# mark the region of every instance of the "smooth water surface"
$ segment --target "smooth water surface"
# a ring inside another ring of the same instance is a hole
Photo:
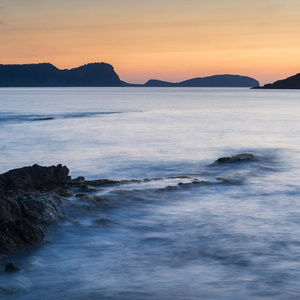
[[[299,135],[300,91],[264,91],[244,89],[176,88],[54,88],[49,89],[0,89],[0,172],[36,163],[43,165],[63,164],[69,166],[71,177],[84,176],[89,179],[103,178],[118,179],[148,179],[109,187],[96,191],[111,205],[93,212],[74,216],[76,223],[63,222],[48,235],[46,246],[25,254],[11,258],[23,268],[18,274],[0,274],[0,298],[7,299],[268,299],[300,299],[300,207],[299,203],[300,147]],[[217,158],[245,152],[254,153],[256,161],[229,165],[211,165]]]

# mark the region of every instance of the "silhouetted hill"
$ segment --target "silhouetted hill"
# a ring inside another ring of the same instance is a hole
[[[143,85],[146,87],[172,87],[176,86],[176,83],[174,83],[158,80],[152,79],[150,80]]]
[[[246,76],[234,75],[229,75],[225,74],[227,75],[217,75],[206,77],[200,78],[196,78],[188,80],[178,83],[179,86],[184,87],[250,87],[259,86],[259,82],[256,80],[252,78]]]
[[[0,65],[0,87],[77,87],[92,86],[96,87],[113,86],[123,86],[118,76],[110,64],[102,63],[92,63],[68,70],[61,70],[49,63],[42,63],[40,64],[8,65]]]
[[[152,79],[144,84],[131,84],[121,81],[111,65],[104,63],[92,63],[68,70],[61,70],[49,63],[42,63],[38,64],[10,65],[0,65],[0,87],[106,87],[119,87],[123,86],[128,87],[255,87],[259,86],[259,82],[252,78],[244,76],[234,75],[217,75],[200,78],[195,78],[177,83],[168,82],[159,80]]]
[[[267,84],[261,87],[257,87],[257,88],[264,89],[300,89],[300,73],[297,74],[282,80],[277,81],[272,84]]]
[[[236,75],[213,75],[215,76],[203,77],[195,78],[184,81],[178,83],[174,83],[157,80],[150,80],[143,86],[150,87],[254,87],[259,86],[259,82],[251,77]]]

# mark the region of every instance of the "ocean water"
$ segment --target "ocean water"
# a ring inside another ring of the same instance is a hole
[[[76,223],[62,222],[49,233],[43,247],[10,258],[23,268],[20,272],[13,274],[0,273],[0,299],[185,299],[300,299],[300,121],[300,92],[219,88],[81,88],[13,89],[0,89],[0,172],[37,163],[41,165],[68,165],[72,177],[83,176],[88,179],[126,179],[130,182],[99,189],[96,193],[105,199],[109,205],[95,211],[75,215]],[[217,158],[246,152],[253,153],[257,159],[251,162],[226,165],[212,164]]]

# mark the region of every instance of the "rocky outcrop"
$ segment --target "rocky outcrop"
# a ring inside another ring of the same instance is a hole
[[[217,164],[224,164],[242,162],[253,161],[255,158],[253,154],[249,153],[242,153],[244,154],[240,154],[229,157],[224,157],[220,158],[213,163],[214,165]]]
[[[300,89],[300,73],[282,80],[277,81],[272,84],[267,84],[261,87],[257,87],[257,88],[262,89]]]
[[[68,178],[69,169],[65,166],[60,165],[48,167],[43,167],[36,164],[29,167],[25,167],[18,169],[11,170],[5,173],[0,175],[0,191],[11,189],[45,189],[50,188],[55,185],[65,182]]]
[[[92,63],[68,70],[61,70],[49,63],[43,63],[39,64],[9,65],[0,65],[0,87],[106,87],[119,87],[123,85],[111,64],[101,63]]]
[[[49,167],[43,167],[36,165],[13,170],[0,175],[0,186],[1,190],[0,197],[0,252],[21,250],[25,249],[30,245],[43,243],[46,229],[51,225],[57,223],[62,214],[61,209],[67,202],[60,196],[58,187],[63,184],[69,179],[68,175],[69,171],[67,167],[61,165]]]
[[[98,191],[106,187],[118,186],[124,184],[146,182],[153,180],[163,180],[163,178],[158,178],[138,180],[124,180],[118,181],[105,179],[93,180],[85,180],[84,176],[72,180],[68,175],[69,171],[67,167],[60,165],[48,167],[44,167],[37,165],[12,170],[0,175],[0,254],[7,252],[19,251],[27,248],[32,245],[39,245],[43,244],[46,231],[53,225],[57,223],[60,219],[65,218],[70,222],[74,216],[84,213],[93,214],[98,217],[97,209],[100,209],[113,207],[123,200],[118,197],[103,198],[96,194]],[[250,153],[245,153],[227,157],[221,157],[212,164],[217,166],[217,170],[219,165],[248,162],[256,160],[256,157]],[[196,180],[185,183],[178,183],[178,187],[167,186],[166,190],[171,189],[188,187],[192,185],[203,186],[212,183]],[[223,176],[216,177],[220,182],[233,184],[241,182],[241,179]],[[94,225],[110,223],[105,220],[100,218]],[[193,179],[190,177],[182,176],[177,178]],[[66,199],[70,196],[74,196],[73,201]]]

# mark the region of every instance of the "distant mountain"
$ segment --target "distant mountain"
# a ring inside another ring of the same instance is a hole
[[[145,83],[144,87],[254,87],[259,86],[259,82],[251,77],[236,75],[231,75],[225,74],[227,75],[216,75],[207,77],[203,77],[195,78],[184,81],[178,83],[174,83],[157,80],[152,79]]]
[[[61,70],[49,63],[41,63],[39,64],[9,65],[0,65],[0,87],[102,87],[106,86],[110,87],[117,86],[123,86],[118,76],[110,64],[102,63],[92,63],[68,70]]]
[[[272,84],[267,84],[261,87],[257,87],[257,88],[264,89],[300,89],[300,73],[282,80],[277,81]]]
[[[131,84],[120,80],[112,65],[104,63],[92,63],[81,66],[77,68],[61,70],[49,63],[40,63],[38,64],[8,65],[0,65],[0,87],[122,87],[120,86],[129,87],[255,87],[259,86],[259,82],[252,78],[244,76],[234,75],[217,75],[206,77],[195,78],[180,82],[175,83],[152,79],[144,84]]]
[[[206,77],[200,78],[196,78],[188,80],[178,83],[179,86],[184,87],[250,87],[259,86],[259,82],[256,80],[252,78],[245,76],[235,75],[231,75],[225,74],[227,75],[217,75]]]

